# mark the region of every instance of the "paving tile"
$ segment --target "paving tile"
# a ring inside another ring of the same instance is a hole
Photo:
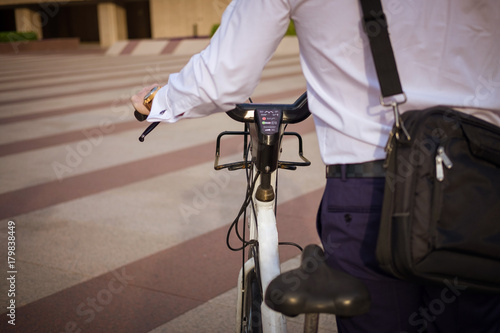
[[[241,124],[236,124],[224,114],[159,127],[141,145],[137,139],[144,126],[134,126],[128,99],[132,93],[151,80],[165,81],[170,72],[178,70],[189,58],[191,53],[204,47],[200,41],[188,41],[171,46],[150,42],[120,44],[109,50],[116,56],[97,54],[63,54],[0,56],[0,97],[5,103],[0,103],[0,148],[13,149],[0,155],[0,223],[0,256],[5,257],[6,222],[11,219],[16,221],[16,257],[18,264],[17,328],[19,332],[55,332],[80,329],[84,332],[233,332],[235,287],[240,258],[225,248],[225,233],[243,200],[245,181],[242,172],[213,172],[215,138],[221,130],[241,130]],[[312,119],[298,127],[304,134],[305,155],[313,161],[313,166],[304,170],[280,172],[279,214],[297,227],[280,226],[280,234],[287,239],[317,242],[314,227],[314,217],[324,180]],[[292,102],[306,89],[293,39],[287,40],[266,67],[254,97],[257,102]],[[99,143],[60,181],[54,171],[53,162],[66,160],[69,150],[92,140],[81,136],[85,131],[98,129],[103,118],[118,129],[92,139]],[[240,143],[235,141],[223,147],[227,161],[241,158]],[[287,139],[282,158],[296,160],[296,142]],[[0,283],[0,306],[7,304],[6,283],[4,278]],[[300,200],[308,209],[293,213],[294,200]],[[132,277],[121,289],[117,277],[123,273]],[[327,318],[321,332],[334,332],[331,318]],[[291,332],[301,330],[299,318],[290,320]],[[296,256],[296,249],[286,248],[281,252],[284,258]],[[0,331],[6,331],[6,321],[0,321]],[[228,273],[218,279],[221,269]],[[306,232],[298,227],[307,223]]]

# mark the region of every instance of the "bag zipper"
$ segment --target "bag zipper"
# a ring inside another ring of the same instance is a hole
[[[449,156],[445,152],[444,146],[439,145],[436,152],[435,161],[436,173],[435,178],[432,203],[432,212],[430,226],[430,236],[429,240],[428,251],[430,251],[436,247],[436,241],[438,236],[437,227],[441,215],[443,200],[443,188],[444,172],[444,168],[450,169],[454,166]]]
[[[446,154],[443,146],[439,146],[437,150],[437,153],[435,158],[436,168],[436,179],[441,183],[444,179],[444,169],[443,164],[447,169],[451,169],[453,166],[453,164],[451,160]]]

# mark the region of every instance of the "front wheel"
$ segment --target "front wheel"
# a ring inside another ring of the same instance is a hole
[[[262,289],[255,270],[252,270],[248,276],[247,281],[245,288],[246,288],[244,295],[244,311],[242,321],[242,328],[241,332],[248,333],[263,333],[262,324],[261,309],[263,297],[262,294]]]

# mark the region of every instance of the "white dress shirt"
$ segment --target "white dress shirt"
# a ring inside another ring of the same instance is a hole
[[[178,73],[170,75],[168,84],[156,94],[148,121],[175,122],[180,119],[199,117],[232,109],[236,104],[245,102],[259,83],[263,68],[275,51],[287,28],[290,18],[294,20],[299,41],[301,65],[307,82],[309,108],[314,117],[322,158],[325,164],[356,163],[385,158],[384,149],[393,120],[392,108],[382,107],[379,101],[380,91],[367,39],[362,28],[359,3],[355,0],[234,0],[228,6],[222,18],[220,27],[205,50],[191,58],[188,64]],[[461,106],[473,113],[496,124],[500,124],[500,1],[494,0],[382,0],[403,88],[409,100],[402,107],[402,111],[442,104]]]

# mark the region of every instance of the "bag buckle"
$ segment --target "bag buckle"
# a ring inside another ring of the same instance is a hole
[[[397,140],[400,140],[400,132],[404,132],[403,133],[408,141],[411,141],[411,137],[405,126],[403,121],[401,118],[401,114],[399,110],[399,105],[406,103],[407,99],[407,95],[403,92],[400,94],[388,97],[380,96],[380,105],[387,107],[392,107],[394,116],[395,130],[394,134]]]

